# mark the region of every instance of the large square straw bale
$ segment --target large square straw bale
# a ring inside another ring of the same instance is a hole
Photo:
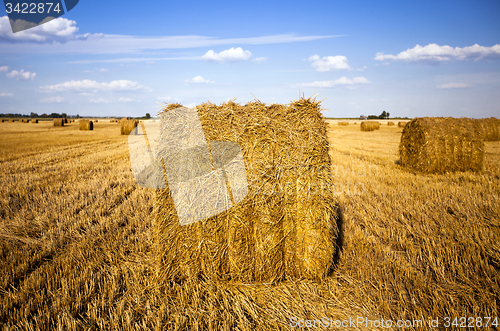
[[[260,102],[251,102],[243,106],[229,101],[218,106],[209,102],[196,107],[206,140],[212,154],[219,143],[228,141],[238,144],[244,160],[248,190],[242,200],[227,210],[206,219],[181,226],[169,186],[158,190],[155,205],[155,221],[154,232],[156,240],[158,271],[157,277],[161,280],[178,280],[196,277],[247,282],[273,282],[285,279],[322,279],[328,274],[332,267],[338,233],[337,218],[325,119],[320,111],[320,103],[313,99],[300,99],[288,105],[266,105]],[[164,107],[164,113],[179,108],[179,104],[171,104]],[[232,191],[231,199],[239,192]],[[211,170],[216,169],[218,165],[213,165]],[[214,192],[200,192],[206,195]]]

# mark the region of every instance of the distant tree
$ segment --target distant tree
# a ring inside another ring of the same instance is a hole
[[[375,115],[370,115],[366,118],[371,119],[379,119],[379,116]]]
[[[78,120],[80,118],[79,114],[77,114],[76,117]]]
[[[33,112],[31,112],[30,117],[34,118],[38,117],[38,114]]]
[[[45,113],[44,113],[39,117],[43,118],[47,118],[49,116]]]
[[[391,113],[387,112],[387,117],[385,118],[390,118],[390,114]]]
[[[146,113],[145,117],[146,119],[150,119],[151,117],[152,116],[148,113]]]
[[[380,119],[385,119],[387,116],[387,114],[385,110],[377,117]]]
[[[60,114],[56,113],[51,113],[49,116],[49,117],[54,118],[60,118]]]
[[[66,113],[62,113],[61,115],[64,119],[65,117],[66,119],[67,115]]]

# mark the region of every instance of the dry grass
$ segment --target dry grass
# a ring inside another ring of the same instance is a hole
[[[62,130],[42,121],[36,126],[4,125],[0,126],[0,283],[0,327],[5,330],[197,330],[265,330],[290,329],[290,318],[314,319],[326,316],[335,319],[363,317],[373,319],[421,319],[468,316],[473,317],[488,316],[497,317],[500,309],[500,167],[500,142],[485,142],[484,171],[429,175],[410,172],[396,165],[401,134],[399,129],[385,126],[368,136],[354,126],[331,126],[329,132],[330,152],[337,197],[344,211],[339,244],[342,248],[333,274],[322,282],[308,280],[282,282],[278,284],[235,284],[194,279],[182,282],[155,283],[154,244],[152,233],[154,191],[135,186],[128,157],[127,137],[116,135],[116,125],[104,123],[92,136],[72,125]],[[374,330],[360,325],[349,330]],[[426,326],[406,330],[437,330]]]
[[[427,173],[440,173],[458,171],[481,171],[483,166],[484,146],[484,139],[479,121],[463,118],[448,118],[426,117],[424,118],[417,118],[408,123],[403,130],[399,149],[402,165],[410,169]]]

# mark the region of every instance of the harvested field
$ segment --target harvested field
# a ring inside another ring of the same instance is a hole
[[[119,134],[115,124],[102,122],[93,134],[82,131],[75,125],[62,129],[53,126],[51,121],[41,121],[36,126],[0,125],[0,291],[0,327],[5,330],[197,330],[298,330],[291,327],[291,320],[316,320],[326,316],[334,320],[363,318],[372,320],[423,320],[424,326],[405,328],[409,330],[443,330],[444,317],[487,316],[498,319],[500,304],[500,251],[498,247],[500,240],[500,146],[498,141],[484,142],[483,170],[428,175],[409,171],[398,165],[401,129],[385,126],[367,135],[356,126],[330,126],[327,134],[336,198],[342,207],[344,216],[338,223],[341,236],[335,241],[339,248],[333,273],[322,281],[288,279],[274,284],[231,282],[192,278],[182,281],[158,282],[156,278],[154,202],[156,197],[154,190],[136,186],[130,166],[127,137]],[[440,320],[440,328],[428,327],[429,318]],[[363,324],[348,330],[380,330]]]

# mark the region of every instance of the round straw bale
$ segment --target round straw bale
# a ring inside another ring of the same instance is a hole
[[[480,123],[480,124],[483,135],[485,141],[499,141],[500,139],[500,120],[493,117],[489,118],[475,120]]]
[[[68,119],[67,118],[63,118],[64,123],[67,124],[68,123]]]
[[[33,119],[32,118],[31,123],[33,123],[37,124],[38,123],[38,119]]]
[[[393,122],[388,122],[387,125],[390,126],[395,126],[395,123]]]
[[[398,122],[398,127],[404,128],[405,126],[408,122]]]
[[[79,123],[79,130],[93,130],[93,122],[89,120],[80,120]]]
[[[181,226],[169,188],[159,190],[155,202],[155,221],[154,232],[157,245],[158,267],[158,277],[163,280],[196,277],[247,282],[271,282],[292,278],[323,279],[331,268],[336,250],[335,240],[338,236],[336,202],[334,195],[326,123],[320,111],[320,103],[313,99],[299,99],[288,105],[266,105],[260,102],[252,102],[242,106],[231,101],[218,106],[211,103],[200,104],[197,109],[204,135],[212,151],[218,142],[236,142],[241,149],[248,185],[248,193],[240,202],[224,212],[203,220]],[[165,105],[164,112],[178,108],[178,104]],[[160,120],[163,135],[164,120]]]
[[[97,119],[92,122],[96,123],[98,122],[98,121]]]
[[[64,126],[64,119],[62,118],[56,118],[54,119],[53,120],[53,125],[56,126]]]
[[[13,119],[9,119],[8,122],[14,122],[14,120]]]
[[[128,135],[137,127],[138,123],[138,121],[136,120],[123,120],[123,118],[120,122],[120,134],[123,135]]]
[[[401,160],[401,165],[410,169],[426,173],[442,173],[456,171],[478,171],[482,170],[484,150],[484,142],[479,122],[466,118],[450,118],[425,117],[423,118],[416,118],[411,121],[404,127],[399,147],[399,152]]]
[[[5,120],[3,119],[1,120],[2,124]]]
[[[340,126],[347,126],[350,124],[347,122],[343,121],[339,121],[338,124]]]
[[[366,121],[362,121],[360,127],[361,131],[373,131],[379,128],[379,126],[377,123],[377,122]]]

